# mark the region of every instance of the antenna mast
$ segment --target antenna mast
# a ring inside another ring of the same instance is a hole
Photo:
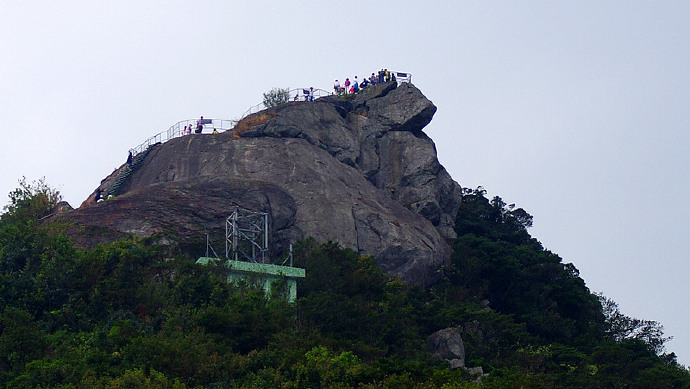
[[[265,254],[268,249],[268,213],[262,212],[256,212],[238,207],[226,220],[226,258],[237,261],[258,262],[265,263]]]

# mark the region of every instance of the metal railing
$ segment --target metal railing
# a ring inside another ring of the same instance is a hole
[[[412,77],[411,73],[401,72],[400,72],[394,71],[396,72],[391,72],[395,74],[397,83],[398,82],[404,82],[411,83],[411,79]]]
[[[149,138],[139,145],[129,150],[133,157],[142,152],[152,145],[159,143],[163,143],[174,138],[190,134],[194,134],[194,130],[198,119],[190,119],[177,122],[166,130],[159,133]],[[209,132],[209,129],[221,132],[234,128],[237,122],[236,120],[222,119],[204,119],[204,130]],[[189,132],[186,134],[183,133],[186,126]]]
[[[139,145],[129,150],[133,157],[142,152],[151,146],[159,143],[163,143],[174,138],[187,135],[183,133],[185,126],[192,129],[188,132],[194,134],[193,130],[196,127],[197,119],[190,119],[177,122],[166,130],[159,133],[149,138]],[[241,120],[247,116],[267,108],[263,102],[248,108],[238,120],[222,119],[205,119],[204,129],[211,129],[221,132],[231,129]],[[310,88],[296,88],[288,91],[290,101],[309,101]],[[396,82],[411,82],[411,74],[402,72],[390,71],[389,72],[396,75]],[[322,89],[312,89],[313,99],[333,95],[333,93]]]
[[[288,91],[288,95],[289,101],[308,101],[310,89],[308,88],[296,88]],[[255,113],[263,110],[267,108],[263,102],[258,104],[251,107],[244,112],[239,120],[245,117]],[[313,89],[313,93],[314,99],[326,96],[332,95],[334,93],[321,89]]]

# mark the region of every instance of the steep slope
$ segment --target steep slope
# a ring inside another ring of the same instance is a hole
[[[95,226],[110,231],[114,235],[131,232],[142,237],[169,231],[182,239],[210,231],[224,231],[224,220],[236,206],[270,213],[271,243],[274,255],[296,239],[311,236],[321,241],[331,240],[377,258],[382,269],[411,283],[426,285],[433,281],[439,268],[450,258],[446,239],[454,237],[453,224],[461,198],[460,188],[437,161],[434,144],[422,131],[437,108],[412,85],[389,83],[368,89],[351,100],[333,96],[310,102],[289,103],[244,119],[234,130],[215,135],[196,135],[177,138],[152,148],[119,189],[121,196],[76,210],[64,216],[83,226]],[[106,193],[124,166],[104,180],[99,189]]]

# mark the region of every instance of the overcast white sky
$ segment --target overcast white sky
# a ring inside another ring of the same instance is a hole
[[[426,131],[436,144],[441,162],[461,186],[484,186],[489,193],[525,209],[535,217],[531,232],[544,246],[578,267],[589,288],[616,300],[627,315],[661,322],[674,340],[667,345],[684,365],[690,363],[687,298],[690,293],[688,252],[690,209],[684,202],[690,197],[690,74],[689,1],[530,1],[526,2],[396,1],[66,1],[0,0],[0,119],[5,129],[0,146],[0,204],[23,175],[30,181],[43,177],[77,207],[106,175],[125,161],[129,149],[180,120],[205,117],[234,119],[262,100],[262,93],[274,87],[313,87],[331,89],[333,79],[365,75],[384,67],[413,74],[413,82],[439,109]]]

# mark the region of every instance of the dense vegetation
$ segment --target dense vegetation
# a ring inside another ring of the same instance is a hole
[[[440,275],[440,281],[427,291],[409,286],[380,272],[373,257],[360,256],[333,243],[299,242],[295,255],[296,264],[307,269],[307,277],[299,286],[298,301],[292,305],[279,298],[270,299],[251,287],[227,285],[223,268],[196,266],[193,256],[171,247],[159,247],[131,237],[87,251],[76,247],[60,233],[61,225],[41,223],[59,201],[59,194],[40,181],[31,185],[21,181],[0,219],[0,386],[11,388],[272,388],[360,387],[365,388],[473,388],[690,387],[689,371],[676,364],[674,354],[664,354],[662,327],[656,322],[634,319],[621,314],[613,301],[590,293],[573,264],[567,264],[527,234],[532,216],[503,202],[499,197],[488,201],[483,190],[467,190],[457,222],[458,234],[451,263]],[[446,362],[430,358],[425,345],[428,334],[452,326],[461,328],[469,366],[481,366],[487,375],[479,381],[461,369],[450,371]]]

